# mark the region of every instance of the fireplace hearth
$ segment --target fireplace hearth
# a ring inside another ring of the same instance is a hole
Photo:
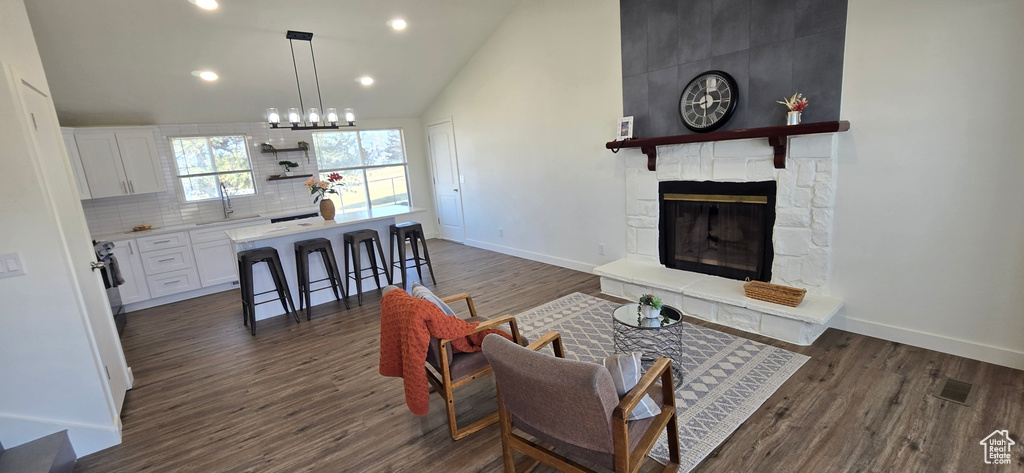
[[[776,185],[775,181],[757,182],[664,181],[659,183],[659,240],[660,260],[666,267],[740,280],[749,279],[770,282],[773,255],[772,232],[775,223]]]

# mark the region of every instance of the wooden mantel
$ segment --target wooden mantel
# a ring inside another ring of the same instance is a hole
[[[617,150],[623,148],[639,148],[648,158],[648,168],[651,172],[656,170],[657,146],[692,143],[759,138],[768,138],[768,142],[774,148],[774,164],[777,169],[785,169],[786,157],[787,137],[798,135],[844,132],[850,129],[849,121],[831,121],[787,126],[779,126],[681,135],[606,142],[606,149]]]

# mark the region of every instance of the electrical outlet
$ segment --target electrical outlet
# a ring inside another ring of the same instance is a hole
[[[499,227],[498,230],[498,236],[503,238],[504,234],[503,228]]]
[[[18,276],[26,274],[23,264],[20,258],[20,254],[16,252],[15,253],[11,253],[0,255],[0,278],[5,278]]]
[[[601,243],[599,243],[598,247],[598,251],[599,255],[605,255],[605,244]]]

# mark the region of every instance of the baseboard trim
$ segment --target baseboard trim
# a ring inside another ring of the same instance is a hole
[[[464,244],[470,246],[510,255],[575,270],[593,274],[593,269],[597,266],[589,264],[552,256],[489,243],[481,241],[466,239]]]
[[[117,425],[106,426],[71,423],[65,423],[57,421],[4,414],[0,416],[0,440],[7,449],[60,431],[67,430],[71,443],[78,458],[85,456],[121,443],[121,427],[119,418]]]
[[[882,339],[951,354],[1021,370],[1024,370],[1024,352],[1007,349],[925,332],[913,330],[881,323],[854,318],[841,316],[834,319],[831,326],[838,329]]]
[[[124,307],[126,313],[182,301],[221,292],[239,288],[237,282],[230,282],[204,288],[188,291],[152,299],[126,304]]]

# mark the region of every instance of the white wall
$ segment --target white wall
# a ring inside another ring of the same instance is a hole
[[[0,174],[0,253],[16,252],[20,254],[26,275],[0,280],[0,393],[0,442],[9,447],[67,428],[77,453],[84,454],[116,443],[121,439],[116,416],[90,323],[84,312],[83,297],[70,266],[69,249],[90,246],[84,231],[84,217],[78,209],[74,222],[59,222],[57,208],[66,209],[70,198],[76,195],[65,156],[50,154],[37,156],[16,91],[22,79],[43,92],[48,92],[22,0],[1,0],[0,5],[0,62],[4,66],[0,78],[0,162],[7,171]],[[80,241],[69,241],[64,226],[81,228]],[[55,124],[56,117],[51,104],[48,113]],[[95,328],[112,330],[112,320],[107,318],[108,326]],[[64,143],[48,143],[59,150]]]
[[[277,163],[282,160],[290,160],[300,165],[296,172],[308,174],[317,172],[317,163],[312,149],[309,154],[309,163],[302,151],[280,153],[276,156],[259,152],[259,143],[268,142],[278,148],[295,148],[298,141],[305,141],[315,146],[311,131],[293,131],[289,129],[271,129],[263,122],[188,124],[171,124],[155,126],[155,136],[166,183],[167,192],[84,200],[82,204],[92,234],[99,239],[115,239],[109,234],[118,234],[144,223],[159,227],[206,222],[223,219],[223,207],[219,200],[194,203],[181,202],[169,139],[180,136],[231,134],[247,134],[252,146],[249,151],[255,174],[257,195],[232,197],[233,217],[294,211],[318,211],[302,179],[271,181],[265,179],[272,174],[280,174],[281,170]],[[410,194],[414,206],[427,209],[428,213],[421,217],[425,232],[431,235],[436,233],[428,157],[421,122],[417,118],[360,120],[357,127],[344,130],[386,129],[403,129],[409,168]]]
[[[422,116],[425,126],[447,117],[453,118],[460,173],[466,178],[462,190],[468,244],[587,271],[598,265],[623,257],[625,242],[624,168],[621,157],[612,154],[602,146],[614,138],[616,120],[622,113],[618,0],[523,0]],[[605,256],[598,255],[598,243],[606,244]],[[504,228],[504,237],[499,237],[498,228]]]
[[[1024,369],[1024,164],[1020,134],[1024,129],[1024,59],[1019,50],[1024,41],[1024,2],[1017,0],[899,0],[852,0],[849,7],[845,60],[842,118],[851,121],[851,131],[841,134],[835,220],[833,293],[847,300],[840,328]]]

